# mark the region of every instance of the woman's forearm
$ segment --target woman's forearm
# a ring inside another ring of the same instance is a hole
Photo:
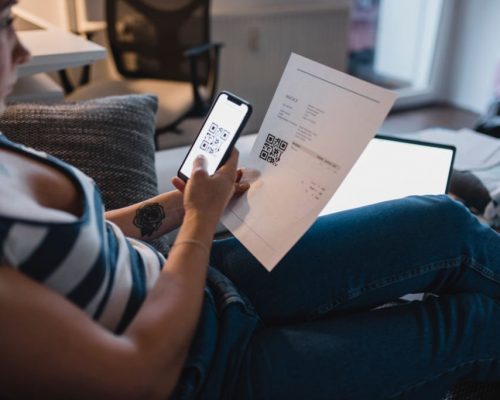
[[[213,175],[209,176],[206,170],[206,159],[197,157],[193,164],[193,173],[185,188],[184,195],[185,214],[182,225],[159,280],[148,296],[142,308],[125,333],[147,354],[156,354],[157,349],[170,354],[171,358],[166,362],[164,357],[155,357],[155,370],[171,373],[176,380],[179,376],[197,326],[201,311],[210,250],[213,236],[217,224],[223,211],[235,190],[236,172],[238,152],[234,150],[227,162]],[[168,331],[168,341],[164,336]],[[175,327],[171,326],[174,320]],[[168,303],[164,300],[169,299]]]
[[[126,236],[146,241],[154,239],[173,230],[178,228],[182,222],[184,215],[184,210],[182,196],[181,192],[176,190],[164,193],[143,202],[119,209],[106,212],[106,219],[114,223],[119,226]]]
[[[145,354],[149,354],[153,357],[148,362],[157,364],[153,370],[157,371],[159,375],[166,374],[171,378],[177,380],[180,374],[197,326],[202,307],[204,288],[212,239],[215,228],[215,224],[202,221],[197,217],[187,215],[175,242],[169,254],[168,260],[156,285],[151,291],[136,317],[124,334],[131,339],[141,350]]]

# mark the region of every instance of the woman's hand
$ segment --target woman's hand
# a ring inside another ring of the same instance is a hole
[[[193,166],[193,172],[187,184],[177,177],[172,178],[173,185],[180,191],[184,193],[184,207],[186,214],[197,216],[209,221],[216,225],[229,201],[236,194],[241,194],[249,188],[249,183],[239,183],[243,172],[237,169],[239,152],[234,148],[230,157],[224,165],[211,176],[209,176],[206,170],[206,159],[202,156],[195,159]]]

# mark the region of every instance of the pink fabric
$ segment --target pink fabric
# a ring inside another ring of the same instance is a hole
[[[348,47],[350,51],[359,51],[374,48],[376,39],[378,16],[378,6],[376,5],[370,7],[366,6],[354,5],[352,10],[351,19],[351,26],[349,32],[349,38]]]

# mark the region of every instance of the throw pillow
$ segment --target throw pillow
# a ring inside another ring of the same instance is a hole
[[[128,95],[108,97],[77,102],[52,105],[34,104],[12,104],[0,118],[0,130],[11,140],[48,153],[61,159],[66,162],[75,166],[94,179],[101,192],[106,209],[115,209],[145,200],[158,194],[156,173],[154,163],[155,150],[154,143],[155,117],[157,109],[157,98],[151,95]],[[162,253],[167,250],[167,237],[153,243]]]

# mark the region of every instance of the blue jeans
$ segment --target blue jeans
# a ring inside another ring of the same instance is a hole
[[[408,198],[330,215],[319,219],[270,274],[235,239],[214,242],[212,263],[249,298],[263,322],[263,326],[256,331],[248,347],[238,381],[238,399],[440,399],[458,380],[500,380],[500,234],[481,224],[461,205],[445,196]],[[373,308],[407,294],[423,292],[439,294],[425,300],[388,308]]]

